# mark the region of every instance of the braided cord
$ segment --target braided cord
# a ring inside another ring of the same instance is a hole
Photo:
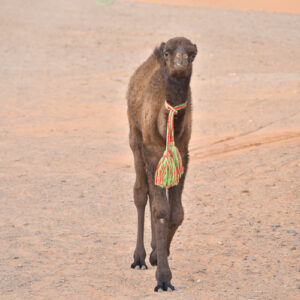
[[[174,117],[178,112],[180,110],[186,107],[187,102],[177,106],[172,106],[165,100],[165,108],[169,111],[167,127],[166,148],[164,153],[157,166],[155,177],[155,184],[163,188],[168,188],[178,184],[181,176],[184,172],[184,168],[182,162],[180,154],[174,142]]]

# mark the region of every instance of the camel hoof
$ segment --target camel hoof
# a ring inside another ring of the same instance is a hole
[[[138,270],[142,269],[140,270],[145,270],[147,269],[147,265],[144,263],[146,262],[140,263],[140,261],[135,261],[137,262],[132,263],[131,268],[134,269]]]
[[[171,292],[175,290],[175,287],[169,282],[158,282],[158,283],[154,290],[155,292],[159,292],[166,291]]]

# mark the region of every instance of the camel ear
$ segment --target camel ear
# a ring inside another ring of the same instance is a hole
[[[197,48],[196,44],[192,45],[194,46],[194,52],[192,56],[192,62],[196,56],[198,51]]]
[[[163,53],[166,43],[164,42],[162,42],[160,46],[160,50],[163,55]]]
[[[161,45],[154,50],[154,53],[158,60],[162,62],[163,60],[164,55],[163,55],[166,43],[164,42],[162,42]]]
[[[197,51],[197,46],[198,45],[194,44],[195,50],[195,56],[197,55],[198,49]]]

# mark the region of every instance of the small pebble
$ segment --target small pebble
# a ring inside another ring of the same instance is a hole
[[[205,273],[207,269],[204,267],[200,267],[197,273],[201,273],[199,272],[204,273]]]
[[[287,230],[287,233],[295,235],[298,233],[294,230]]]
[[[243,194],[249,194],[249,190],[244,190],[240,192]]]
[[[293,248],[292,246],[290,250],[296,250],[296,246],[293,246]]]
[[[194,279],[193,278],[189,278],[188,281],[194,282]]]
[[[250,260],[255,261],[256,261],[256,257],[254,255],[250,255],[249,258]]]

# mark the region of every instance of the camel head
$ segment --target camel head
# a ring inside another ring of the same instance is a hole
[[[158,56],[161,63],[167,76],[176,77],[190,77],[192,70],[192,64],[197,54],[197,46],[187,39],[183,37],[177,37],[169,40],[165,43],[161,43],[160,47],[156,49],[156,55]]]

